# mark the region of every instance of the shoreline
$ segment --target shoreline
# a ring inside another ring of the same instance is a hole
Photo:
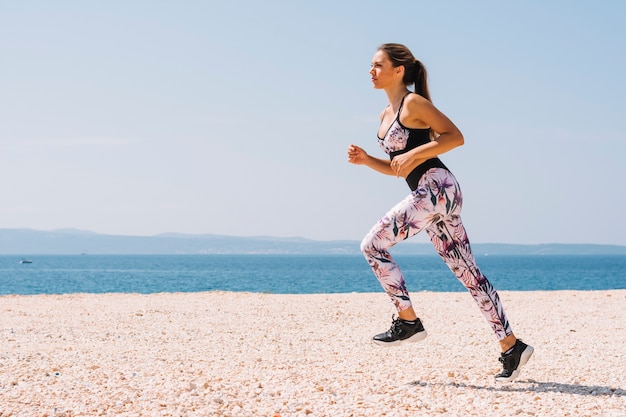
[[[362,416],[445,415],[626,416],[626,379],[623,362],[626,355],[626,290],[498,291],[516,335],[536,348],[535,353],[514,383],[495,383],[492,376],[500,370],[497,341],[467,292],[412,292],[413,303],[430,336],[422,342],[386,348],[371,344],[371,335],[388,329],[394,311],[385,293],[277,294],[220,291],[196,293],[92,293],[36,295],[0,295],[2,343],[0,347],[0,416],[55,416],[130,415],[153,416]]]

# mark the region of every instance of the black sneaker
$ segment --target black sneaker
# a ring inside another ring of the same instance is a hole
[[[417,342],[426,338],[427,334],[419,318],[418,318],[413,322],[407,322],[399,318],[393,319],[391,327],[388,331],[377,335],[373,337],[373,342],[379,345],[386,346],[391,346],[399,344],[403,342]]]
[[[502,353],[499,360],[503,365],[503,370],[495,376],[496,381],[503,382],[510,382],[519,376],[520,368],[528,362],[534,351],[534,348],[524,343],[519,339],[517,339],[515,344],[511,350],[507,353]]]

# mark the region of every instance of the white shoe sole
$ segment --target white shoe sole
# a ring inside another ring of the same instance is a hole
[[[377,340],[372,339],[373,343],[374,343],[380,346],[396,346],[405,343],[414,343],[419,342],[423,340],[427,337],[427,333],[424,329],[424,331],[419,332],[409,338],[402,340],[398,340],[391,342],[385,342]]]
[[[528,361],[534,352],[534,348],[528,345],[524,350],[520,356],[520,362],[516,370],[513,371],[511,376],[507,378],[494,378],[499,382],[510,382],[517,378],[520,374],[520,370]]]

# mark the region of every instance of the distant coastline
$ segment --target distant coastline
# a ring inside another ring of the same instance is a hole
[[[258,236],[254,237],[242,237],[207,234],[197,235],[169,233],[152,236],[130,236],[99,234],[94,232],[72,229],[64,229],[49,231],[42,231],[30,229],[0,229],[0,255],[26,255],[111,254],[148,255],[169,254],[359,254],[359,242],[350,240],[320,241],[296,237],[288,238]],[[626,255],[626,246],[591,244],[564,244],[554,243],[533,245],[517,244],[472,244],[474,251],[477,255]],[[429,243],[413,243],[408,241],[396,246],[391,251],[398,254],[437,255]]]

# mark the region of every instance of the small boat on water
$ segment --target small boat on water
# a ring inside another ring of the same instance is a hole
[[[29,264],[33,262],[32,260],[25,259],[21,259],[23,260],[20,260],[20,264]]]

